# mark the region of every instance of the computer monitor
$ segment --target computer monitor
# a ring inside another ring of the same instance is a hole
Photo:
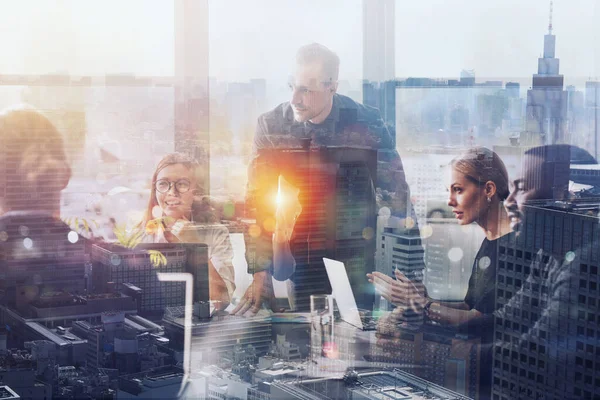
[[[167,265],[157,266],[157,272],[187,272],[192,274],[193,278],[193,299],[194,303],[201,302],[208,302],[210,299],[209,286],[208,257],[208,248],[207,244],[201,243],[179,243],[157,244],[139,244],[135,249],[161,252],[166,258]],[[183,266],[169,265],[171,261],[170,257],[180,256],[178,251],[184,250],[184,257],[182,261],[180,258],[173,260],[177,263],[183,261]],[[179,305],[184,305],[183,302]]]
[[[183,306],[185,302],[185,291],[183,282],[160,282],[157,278],[156,273],[179,273],[188,272],[192,274],[194,279],[193,296],[194,302],[209,300],[208,245],[201,243],[194,244],[180,243],[175,244],[165,243],[143,243],[131,249],[115,244],[95,244],[92,248],[92,260],[93,264],[92,275],[93,291],[100,292],[106,292],[109,286],[129,284],[141,289],[139,311],[143,316],[162,315],[167,307]]]

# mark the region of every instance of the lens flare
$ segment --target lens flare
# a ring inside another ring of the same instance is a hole
[[[226,218],[230,218],[234,217],[235,213],[235,205],[232,201],[228,202],[223,206],[223,214]]]
[[[261,233],[261,229],[258,225],[254,224],[255,225],[250,226],[248,230],[248,234],[253,238],[255,238],[259,237]]]
[[[426,225],[421,229],[420,234],[422,239],[426,239],[432,236],[433,232],[433,228],[432,225]]]
[[[121,263],[121,257],[117,254],[112,254],[110,258],[111,264],[115,266],[119,266]]]
[[[478,263],[479,268],[483,270],[487,269],[491,264],[491,260],[490,257],[486,256],[485,256],[481,258]]]
[[[70,231],[67,236],[69,242],[73,244],[78,242],[77,241],[79,240],[79,236],[77,232],[73,231]]]
[[[389,207],[384,206],[379,209],[378,215],[382,217],[390,217],[391,215],[391,211]]]
[[[375,232],[373,228],[371,227],[365,227],[362,232],[362,236],[364,240],[369,240],[373,239]]]
[[[27,249],[29,250],[30,249],[33,247],[33,243],[32,239],[28,238],[25,238],[23,241],[23,246]]]
[[[276,222],[274,218],[270,217],[268,217],[263,223],[263,229],[268,232],[273,232],[275,229]]]
[[[463,251],[462,249],[458,247],[453,247],[455,248],[450,249],[448,253],[448,257],[450,260],[451,261],[456,262],[460,261],[463,257]]]
[[[26,226],[23,225],[19,226],[19,232],[22,236],[27,237],[29,234],[29,228]]]

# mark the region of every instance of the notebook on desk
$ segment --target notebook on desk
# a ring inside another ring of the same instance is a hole
[[[335,300],[342,320],[362,330],[376,330],[377,320],[371,314],[361,314],[357,306],[353,291],[348,277],[344,263],[339,261],[326,258],[323,258],[328,277],[330,282]]]

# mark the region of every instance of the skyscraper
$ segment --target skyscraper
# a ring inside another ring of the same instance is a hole
[[[497,272],[497,309],[503,310],[495,322],[494,333],[495,337],[493,371],[493,399],[537,399],[598,398],[600,394],[600,380],[597,375],[600,331],[596,305],[600,300],[598,288],[598,273],[599,255],[597,250],[598,230],[597,204],[578,202],[538,203],[527,206],[527,217],[518,237],[509,239],[508,235],[500,239]],[[554,268],[552,258],[556,259]]]
[[[515,82],[507,82],[505,86],[506,95],[508,103],[508,108],[506,117],[508,126],[507,127],[508,130],[517,132],[521,130],[522,126],[523,106],[523,100],[520,95],[520,84]]]
[[[224,105],[226,109],[228,124],[227,128],[231,131],[233,146],[232,150],[234,154],[242,154],[250,150],[255,131],[257,118],[265,107],[266,91],[266,80],[262,79],[252,79],[249,83],[241,82],[233,82],[228,84],[228,88],[224,100]]]
[[[93,275],[92,279],[95,291],[102,293],[111,285],[132,284],[142,289],[140,311],[145,314],[161,314],[165,308],[184,305],[185,285],[181,282],[160,282],[157,277],[156,272],[176,273],[181,272],[191,272],[194,276],[194,300],[207,300],[206,284],[207,280],[208,251],[206,245],[196,244],[192,245],[180,244],[163,244],[139,245],[134,249],[129,249],[116,245],[105,244],[92,246]],[[161,262],[157,257],[159,252],[165,259]]]
[[[551,3],[548,33],[544,37],[544,46],[543,57],[538,59],[538,73],[533,75],[532,87],[527,94],[526,118],[525,135],[522,135],[521,144],[547,144],[570,143],[570,138],[567,137],[566,123],[568,94],[563,90],[564,78],[559,72],[559,59],[555,57],[556,36],[552,32],[552,1]]]
[[[210,180],[209,167],[209,132],[208,58],[208,0],[176,0],[174,4],[175,10],[175,30],[174,34],[175,56],[175,150],[195,157],[201,163],[203,172],[202,183],[204,188],[208,193]]]
[[[379,109],[382,117],[395,140],[395,126],[396,122],[395,97],[396,93],[395,70],[395,0],[363,0],[363,103]]]
[[[262,312],[252,317],[242,317],[230,315],[224,316],[214,316],[210,319],[201,319],[196,316],[192,316],[191,327],[191,357],[192,369],[217,361],[227,354],[235,350],[236,345],[253,346],[257,355],[264,355],[268,351],[272,341],[272,325],[270,316]],[[161,325],[164,326],[166,335],[170,340],[174,348],[180,351],[184,349],[185,334],[185,319],[183,313],[183,307],[169,307],[165,312]]]
[[[585,100],[585,105],[587,125],[587,135],[592,144],[586,148],[591,149],[590,153],[594,155],[597,159],[600,152],[599,135],[600,131],[599,127],[600,109],[600,81],[586,81]]]
[[[372,82],[383,82],[395,79],[395,4],[394,0],[363,0],[363,79]]]
[[[377,261],[376,270],[390,276],[394,276],[394,270],[397,269],[413,281],[422,282],[424,266],[423,262],[424,250],[418,228],[408,229],[396,229],[384,226],[380,241],[378,237],[379,246],[376,253]],[[387,309],[387,302],[382,297],[380,304],[383,309]],[[417,320],[422,321],[422,317]]]

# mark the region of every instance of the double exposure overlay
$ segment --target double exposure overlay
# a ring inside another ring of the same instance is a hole
[[[0,4],[0,374],[0,399],[220,399],[535,400],[600,399],[600,0],[461,0],[456,2],[397,0],[59,0],[3,0]]]

